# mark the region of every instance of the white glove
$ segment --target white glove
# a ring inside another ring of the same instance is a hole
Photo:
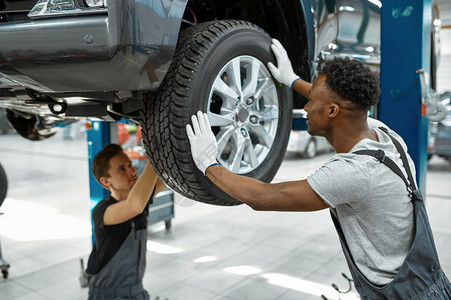
[[[210,166],[217,163],[216,159],[218,152],[218,145],[215,136],[211,130],[211,126],[209,122],[207,114],[198,111],[197,118],[195,114],[191,117],[192,123],[192,128],[190,124],[186,124],[186,129],[191,148],[191,153],[194,161],[196,165],[201,172],[205,174],[206,169]]]
[[[272,74],[275,79],[281,83],[292,88],[293,83],[300,78],[299,76],[294,73],[290,60],[285,49],[277,39],[272,39],[273,45],[272,43],[271,48],[276,58],[278,68],[274,66],[275,65],[268,61],[268,67]]]

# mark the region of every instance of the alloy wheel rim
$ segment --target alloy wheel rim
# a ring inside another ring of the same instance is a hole
[[[274,143],[277,131],[279,114],[278,96],[276,86],[268,69],[259,59],[251,56],[243,55],[234,58],[226,63],[216,76],[211,88],[208,100],[208,116],[219,147],[217,160],[227,169],[238,174],[245,174],[251,172],[260,166],[268,155]]]

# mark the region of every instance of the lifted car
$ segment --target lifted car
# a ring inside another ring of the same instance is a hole
[[[274,81],[266,63],[275,61],[270,46],[272,37],[278,39],[287,50],[296,73],[306,80],[314,79],[323,62],[333,56],[347,56],[364,61],[377,71],[380,63],[380,0],[317,0],[231,0],[227,1],[199,0],[0,0],[0,107],[7,108],[7,117],[18,133],[31,140],[39,140],[53,135],[58,123],[85,117],[114,121],[125,117],[141,124],[143,128],[143,139],[149,159],[157,172],[170,188],[186,197],[210,204],[235,205],[241,203],[217,188],[197,169],[191,157],[185,127],[190,121],[190,116],[200,109],[207,113],[219,145],[218,161],[230,171],[269,182],[273,179],[284,157],[291,128],[293,107],[302,108],[307,100]]]

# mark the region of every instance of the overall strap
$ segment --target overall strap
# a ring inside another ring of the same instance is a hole
[[[385,156],[385,152],[383,150],[379,149],[377,150],[362,150],[354,151],[353,153],[361,155],[369,155],[374,157],[384,164],[389,168],[403,180],[407,187],[411,189],[410,192],[414,190],[405,177],[402,172],[398,165],[392,160],[388,157]]]
[[[379,129],[380,129],[386,133],[390,138],[400,154],[405,169],[409,179],[410,185],[413,190],[417,190],[417,188],[413,179],[412,173],[407,158],[406,154],[399,141],[389,134],[387,128],[383,127],[379,127]]]
[[[399,153],[408,177],[408,181],[394,161],[389,158],[385,156],[385,152],[381,149],[375,150],[362,150],[354,151],[355,154],[368,155],[373,156],[388,167],[403,180],[406,185],[409,192],[415,195],[415,199],[422,200],[421,190],[418,190],[415,184],[407,158],[406,154],[399,141],[390,135],[385,127],[378,127],[388,135],[397,149]]]

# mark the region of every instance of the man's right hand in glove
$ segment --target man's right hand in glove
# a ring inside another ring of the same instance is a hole
[[[281,83],[292,88],[293,88],[293,83],[302,78],[294,73],[290,60],[285,49],[277,39],[272,39],[272,43],[271,48],[276,58],[277,63],[277,67],[269,61],[268,66],[274,78]]]
[[[193,115],[191,119],[192,121],[192,128],[190,124],[186,124],[186,130],[188,138],[190,143],[192,156],[195,163],[199,170],[205,175],[206,169],[211,166],[217,164],[216,158],[218,153],[218,145],[215,137],[212,131],[207,114],[203,113],[200,110],[197,115]]]

